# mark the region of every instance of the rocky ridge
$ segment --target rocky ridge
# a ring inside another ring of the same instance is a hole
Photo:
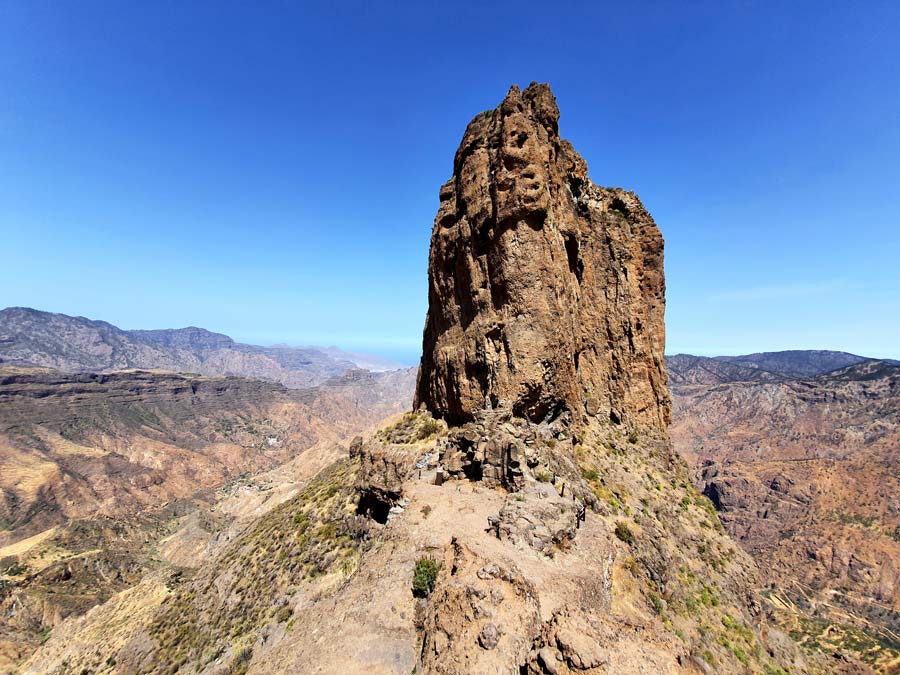
[[[866,362],[869,358],[843,352],[816,350],[792,350],[780,352],[766,352],[747,355],[706,357],[687,354],[670,355],[666,357],[670,388],[693,384],[713,384],[731,382],[782,381],[816,376]]]
[[[143,578],[169,566],[159,555],[160,540],[171,535],[181,521],[186,521],[185,552],[174,557],[179,561],[198,559],[193,541],[219,535],[229,520],[217,510],[216,503],[236,491],[274,500],[279,484],[259,472],[290,465],[293,457],[311,467],[317,464],[307,453],[326,452],[337,442],[410,405],[415,371],[372,374],[367,371],[351,371],[314,389],[290,390],[278,384],[240,378],[216,378],[143,371],[69,374],[45,369],[0,366],[0,672],[27,656],[51,629],[141,582]],[[279,469],[279,475],[296,473]]]
[[[672,450],[667,433],[669,404],[664,365],[662,237],[633,194],[592,186],[583,162],[557,133],[558,109],[548,86],[533,84],[523,91],[513,87],[499,108],[470,122],[454,166],[454,180],[442,190],[429,264],[431,294],[414,412],[350,444],[346,456],[318,475],[301,493],[272,509],[167,588],[149,579],[79,620],[65,623],[24,666],[24,672],[219,673],[268,672],[472,673],[782,673],[815,670],[787,638],[768,624],[755,589],[759,583],[752,561],[725,535],[712,504],[693,488],[687,467]],[[146,601],[127,623],[120,618],[137,594]],[[106,635],[103,651],[90,646],[95,635]]]

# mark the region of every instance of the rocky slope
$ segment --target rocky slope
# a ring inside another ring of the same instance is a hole
[[[588,180],[584,163],[558,135],[556,102],[547,86],[534,84],[523,91],[513,87],[499,108],[472,121],[455,164],[452,197],[444,197],[436,220],[429,269],[432,288],[415,412],[353,442],[345,455],[291,496],[192,564],[177,579],[153,574],[78,620],[65,621],[23,667],[25,673],[111,672],[128,673],[360,672],[381,673],[683,673],[804,672],[810,665],[786,636],[768,626],[755,590],[758,580],[752,561],[723,532],[712,504],[693,489],[687,467],[672,450],[667,433],[669,406],[664,369],[662,239],[634,195],[596,187]],[[545,349],[529,354],[518,316],[528,314],[536,321],[533,339]],[[591,320],[599,338],[592,341],[571,323]],[[499,258],[512,254],[522,267],[514,274]]]
[[[780,622],[812,649],[852,652],[885,673],[900,665],[900,480],[900,367],[882,361],[866,360],[836,371],[802,379],[782,377],[768,381],[739,380],[697,385],[709,371],[702,363],[702,376],[683,371],[682,384],[673,386],[674,414],[672,436],[677,448],[696,468],[696,485],[715,502],[727,531],[769,571],[770,597]]]
[[[53,370],[0,366],[0,669],[33,651],[41,636],[69,615],[77,615],[136,583],[162,564],[156,551],[158,540],[169,533],[174,520],[215,504],[215,490],[229,484],[259,486],[258,473],[304,456],[307,449],[331,445],[410,405],[416,369],[377,374],[352,370],[313,389],[289,390],[278,384],[240,378],[215,378],[146,371],[126,371],[104,374],[65,374]],[[206,531],[221,528],[222,517],[211,512],[202,517]]]
[[[237,343],[227,336],[195,327],[163,330],[122,330],[106,322],[15,307],[0,310],[0,363],[43,366],[67,372],[103,372],[133,368],[195,373],[210,376],[239,376],[278,382],[292,388],[313,386],[350,369],[365,367],[380,371],[400,367],[380,359],[345,353],[333,348],[273,346],[267,347]]]

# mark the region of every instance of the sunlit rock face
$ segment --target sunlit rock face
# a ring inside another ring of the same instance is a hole
[[[511,407],[514,415],[536,422],[566,417],[577,424],[593,417],[619,424],[665,429],[671,416],[663,357],[665,294],[662,235],[634,193],[595,186],[588,177],[585,161],[558,133],[559,110],[549,86],[534,83],[523,91],[514,85],[497,109],[480,114],[470,122],[455,157],[453,177],[440,189],[441,204],[433,227],[429,264],[429,304],[415,404],[455,425],[471,421],[478,410]]]

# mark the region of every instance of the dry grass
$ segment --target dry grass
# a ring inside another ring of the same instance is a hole
[[[576,449],[580,477],[591,496],[597,500],[597,510],[622,549],[624,563],[615,567],[613,603],[626,616],[656,617],[665,628],[698,653],[707,653],[726,671],[749,669],[757,673],[776,666],[738,610],[745,600],[735,595],[735,580],[744,577],[751,583],[749,561],[725,535],[712,504],[692,487],[686,465],[670,453],[664,442],[645,433],[627,432],[608,426],[594,429]]]
[[[30,537],[0,548],[0,559],[12,556],[20,557],[24,555],[53,536],[58,528],[54,527]]]
[[[357,466],[346,460],[325,470],[299,494],[265,516],[233,546],[225,551],[211,572],[181,587],[166,603],[148,631],[159,647],[155,660],[146,666],[156,673],[171,672],[190,664],[197,668],[224,655],[234,658],[255,639],[256,632],[266,624],[287,622],[292,613],[286,609],[299,584],[330,575],[344,577],[354,571],[367,542],[367,524],[355,514],[356,503],[352,487]]]

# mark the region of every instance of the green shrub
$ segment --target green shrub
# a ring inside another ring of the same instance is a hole
[[[621,541],[630,545],[634,543],[635,539],[633,534],[627,524],[622,521],[616,523],[615,534]]]
[[[708,607],[714,607],[719,605],[719,601],[713,590],[710,586],[703,584],[699,592],[697,593],[696,600],[700,605]]]
[[[636,444],[638,441],[638,436],[637,431],[633,431],[628,435],[627,440],[630,444]]]
[[[417,440],[423,440],[428,438],[441,432],[443,427],[440,423],[433,419],[426,419],[421,425],[418,430],[417,435]]]
[[[552,474],[548,470],[540,469],[535,472],[535,478],[540,482],[544,482],[544,483],[552,481]]]
[[[441,565],[433,557],[422,557],[415,564],[412,587],[413,595],[417,597],[426,597],[433,591],[437,576]]]
[[[588,470],[584,470],[582,474],[584,479],[590,481],[594,481],[598,480],[599,476],[598,472],[593,469]]]
[[[749,665],[749,660],[746,654],[737,646],[732,646],[732,652],[737,659],[746,666]]]
[[[28,571],[28,565],[18,561],[12,563],[6,568],[5,573],[9,576],[18,576],[24,574]]]

